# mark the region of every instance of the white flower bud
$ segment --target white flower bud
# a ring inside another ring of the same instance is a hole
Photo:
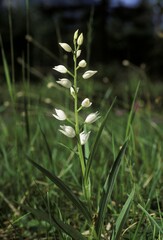
[[[81,106],[87,108],[91,106],[92,105],[92,101],[91,103],[90,100],[87,98],[86,98],[82,101]]]
[[[70,93],[75,99],[76,92],[75,94],[75,89],[72,87],[70,87]],[[78,87],[77,90],[77,94],[79,90],[79,89]]]
[[[94,112],[96,113],[92,113],[87,116],[85,120],[85,123],[92,123],[99,119],[100,117],[98,112]]]
[[[74,99],[75,97],[75,91],[73,87],[70,87],[70,93],[73,97]]]
[[[78,31],[80,30],[76,30],[74,34],[74,42],[76,40],[78,36]]]
[[[76,134],[75,135],[75,131],[71,126],[61,125],[60,126],[61,129],[58,130],[66,136],[70,138],[74,138]]]
[[[87,133],[84,131],[79,134],[80,140],[81,145],[84,145],[87,141],[91,132],[90,131]]]
[[[70,88],[72,86],[71,81],[66,78],[61,78],[63,79],[59,79],[59,81],[56,81],[56,82],[66,88]]]
[[[81,54],[81,50],[78,50],[76,54],[77,59]]]
[[[64,111],[63,111],[59,109],[55,109],[56,114],[52,114],[55,118],[61,121],[63,121],[67,119],[67,117]]]
[[[53,69],[61,73],[67,73],[67,68],[66,67],[62,65],[57,65],[59,66],[55,66]]]
[[[85,72],[82,77],[85,79],[87,79],[91,77],[96,73],[98,72],[96,71],[89,70]]]
[[[72,50],[72,49],[69,44],[65,43],[59,43],[60,46],[67,52],[71,52]]]
[[[86,67],[87,64],[85,60],[81,60],[78,65],[78,66],[82,68]]]
[[[82,45],[84,37],[83,39],[83,33],[81,33],[78,38],[77,41],[77,43],[80,47]]]

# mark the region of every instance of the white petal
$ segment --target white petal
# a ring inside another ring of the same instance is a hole
[[[80,65],[78,66],[83,68],[86,67],[87,64],[85,60],[81,60],[78,65]]]
[[[85,123],[92,123],[99,119],[100,117],[98,112],[94,112],[96,113],[92,113],[87,116],[85,120]]]
[[[87,98],[86,98],[82,101],[81,105],[83,105],[81,106],[87,108],[91,106],[92,105],[92,101],[91,103],[90,100]]]
[[[56,82],[66,88],[70,88],[72,86],[71,81],[66,78],[61,78],[63,79],[59,79],[59,81],[56,81]]]
[[[83,132],[81,132],[79,136],[80,136],[80,141],[81,145],[84,145],[87,141],[91,132],[89,131],[87,134],[84,130]]]
[[[76,134],[75,135],[75,130],[70,126],[63,125],[63,127],[61,124],[60,128],[62,128],[58,130],[66,136],[70,138],[74,138]]]
[[[76,92],[78,93],[79,89],[78,87],[76,91],[75,93],[75,89],[72,87],[70,87],[70,93],[75,99]]]
[[[85,79],[87,79],[91,77],[96,73],[97,73],[97,71],[89,70],[85,72],[82,77]]]
[[[80,30],[76,30],[74,34],[74,40],[76,40],[78,36],[78,31]]]
[[[67,73],[67,68],[66,67],[62,65],[57,65],[59,66],[55,66],[53,69],[61,73]]]
[[[59,43],[60,46],[67,52],[71,52],[72,50],[72,49],[69,44],[65,43]]]
[[[67,120],[66,119],[67,117],[65,113],[63,113],[65,112],[59,109],[55,109],[56,114],[52,114],[55,118],[61,121]]]
[[[81,50],[78,50],[76,54],[77,59],[81,54]]]
[[[78,38],[77,41],[77,43],[79,46],[82,45],[84,37],[83,39],[83,33],[81,33]]]

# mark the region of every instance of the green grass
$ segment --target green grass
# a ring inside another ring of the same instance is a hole
[[[122,239],[142,240],[149,239],[162,239],[163,215],[163,203],[162,199],[163,191],[162,163],[163,149],[163,119],[161,91],[163,87],[162,83],[153,84],[140,69],[133,66],[127,70],[128,79],[121,79],[122,68],[118,71],[120,81],[115,84],[111,81],[107,83],[99,80],[109,74],[106,66],[98,66],[98,76],[91,80],[80,79],[80,84],[83,91],[79,101],[88,96],[93,101],[92,112],[99,108],[101,119],[95,124],[91,125],[92,134],[85,153],[89,154],[89,147],[93,149],[93,153],[89,156],[86,172],[86,183],[89,183],[90,172],[92,187],[91,206],[85,201],[82,191],[82,176],[74,142],[59,133],[59,124],[52,116],[53,109],[57,107],[67,111],[71,117],[72,101],[67,91],[55,83],[57,76],[49,67],[49,73],[45,76],[34,67],[29,66],[29,56],[30,52],[29,43],[27,60],[22,57],[21,65],[22,76],[19,82],[15,81],[15,75],[14,62],[12,62],[11,72],[1,40],[1,46],[3,65],[3,78],[1,82],[0,109],[0,127],[1,131],[0,152],[1,166],[0,171],[1,175],[0,182],[0,238],[23,239],[92,239],[89,233],[95,229],[94,239],[106,239],[110,236],[111,240]],[[49,50],[36,43],[45,55]],[[12,40],[12,28],[11,33],[12,59],[14,55]],[[93,227],[89,229],[89,222],[93,223]],[[31,81],[37,77],[37,84]],[[53,88],[46,87],[52,82]],[[111,109],[110,107],[115,98],[116,99]]]
[[[25,92],[24,86],[20,84],[15,85],[15,92],[21,97],[16,97],[16,103],[14,107],[10,100],[7,85],[3,84],[3,97],[1,100],[1,142],[0,146],[1,164],[1,177],[0,181],[1,189],[1,214],[0,219],[2,234],[22,236],[30,238],[37,238],[44,235],[46,240],[55,235],[60,239],[63,234],[58,232],[55,228],[44,222],[37,219],[21,207],[24,205],[46,209],[49,207],[52,215],[56,214],[82,232],[86,230],[87,226],[76,209],[74,209],[72,204],[58,188],[50,182],[29,163],[27,156],[29,156],[38,163],[63,180],[79,197],[81,193],[80,185],[81,183],[79,163],[75,159],[75,154],[60,144],[62,143],[72,148],[74,146],[58,133],[58,124],[51,116],[54,106],[59,105],[61,101],[65,106],[69,106],[69,99],[64,92],[58,92],[55,88],[49,89],[46,87],[47,81],[52,80],[52,77],[48,77],[40,84],[30,86],[30,105],[25,106],[24,96],[21,96],[20,92]],[[122,236],[131,239],[146,239],[147,235],[151,239],[161,239],[161,234],[157,225],[162,228],[162,195],[163,191],[162,186],[162,159],[163,151],[162,140],[163,136],[162,125],[162,115],[156,112],[151,111],[145,106],[137,110],[131,131],[131,137],[125,158],[120,169],[111,200],[108,204],[105,225],[110,224],[112,228],[131,190],[135,185],[135,192],[134,201],[130,208],[127,221],[123,228]],[[106,177],[107,173],[106,169],[111,167],[125,136],[125,133],[130,109],[119,107],[118,98],[109,116],[104,130],[95,156],[92,165],[92,177],[94,191],[93,200],[96,206],[100,200],[101,191],[101,187]],[[110,100],[105,106],[101,107],[101,113],[105,113],[111,102]],[[26,111],[28,111],[28,122],[29,128],[27,132],[27,115]],[[147,211],[148,215],[139,207],[141,206]],[[96,127],[92,126],[95,131],[93,135],[95,138]],[[95,104],[100,108],[100,103],[99,101]],[[51,99],[47,103],[47,98]],[[112,234],[109,230],[107,234]]]

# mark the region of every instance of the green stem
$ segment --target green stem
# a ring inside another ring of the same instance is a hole
[[[78,149],[79,156],[81,167],[83,178],[85,174],[85,165],[83,153],[81,144],[80,143],[79,133],[80,134],[79,128],[79,124],[78,109],[78,96],[77,91],[78,93],[77,86],[77,64],[76,51],[77,53],[76,43],[74,44],[75,48],[74,55],[73,57],[74,61],[74,90],[75,90],[74,103],[75,120],[75,128],[76,134],[78,141],[77,145]]]

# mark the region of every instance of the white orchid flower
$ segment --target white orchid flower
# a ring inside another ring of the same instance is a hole
[[[81,50],[77,50],[76,57],[78,58],[81,54]]]
[[[72,52],[72,49],[69,44],[65,43],[59,43],[60,46],[67,52]]]
[[[66,67],[62,65],[57,65],[59,66],[55,66],[53,69],[61,73],[67,73],[67,68]]]
[[[70,87],[70,93],[73,97],[74,99],[76,94],[76,93],[74,88],[72,87]],[[77,90],[77,94],[79,90],[79,89],[78,87]]]
[[[84,33],[81,33],[78,38],[77,41],[77,43],[80,47],[82,44],[84,39],[83,34]]]
[[[76,40],[78,36],[78,31],[80,30],[76,30],[74,34],[74,42]]]
[[[78,66],[82,68],[86,67],[87,64],[85,60],[81,60],[78,65]]]
[[[97,73],[97,71],[89,70],[85,72],[82,77],[85,79],[87,79],[91,77],[96,73]]]
[[[55,118],[61,121],[63,121],[67,119],[67,117],[64,111],[63,111],[59,109],[55,109],[56,114],[52,114]]]
[[[86,98],[82,101],[81,106],[87,108],[91,106],[92,104],[92,102],[90,102],[89,98]]]
[[[79,134],[80,140],[81,145],[84,145],[87,141],[91,132],[90,130],[87,134],[84,130],[83,132],[82,132]]]
[[[100,118],[98,111],[97,112],[89,114],[86,118],[85,121],[85,123],[92,123],[96,121]]]
[[[59,81],[56,81],[56,82],[66,88],[70,88],[72,85],[71,81],[66,78],[61,78],[63,79],[59,79]]]
[[[74,138],[76,134],[75,135],[75,131],[71,126],[61,125],[60,126],[61,129],[59,129],[60,132],[66,136],[70,138]]]

